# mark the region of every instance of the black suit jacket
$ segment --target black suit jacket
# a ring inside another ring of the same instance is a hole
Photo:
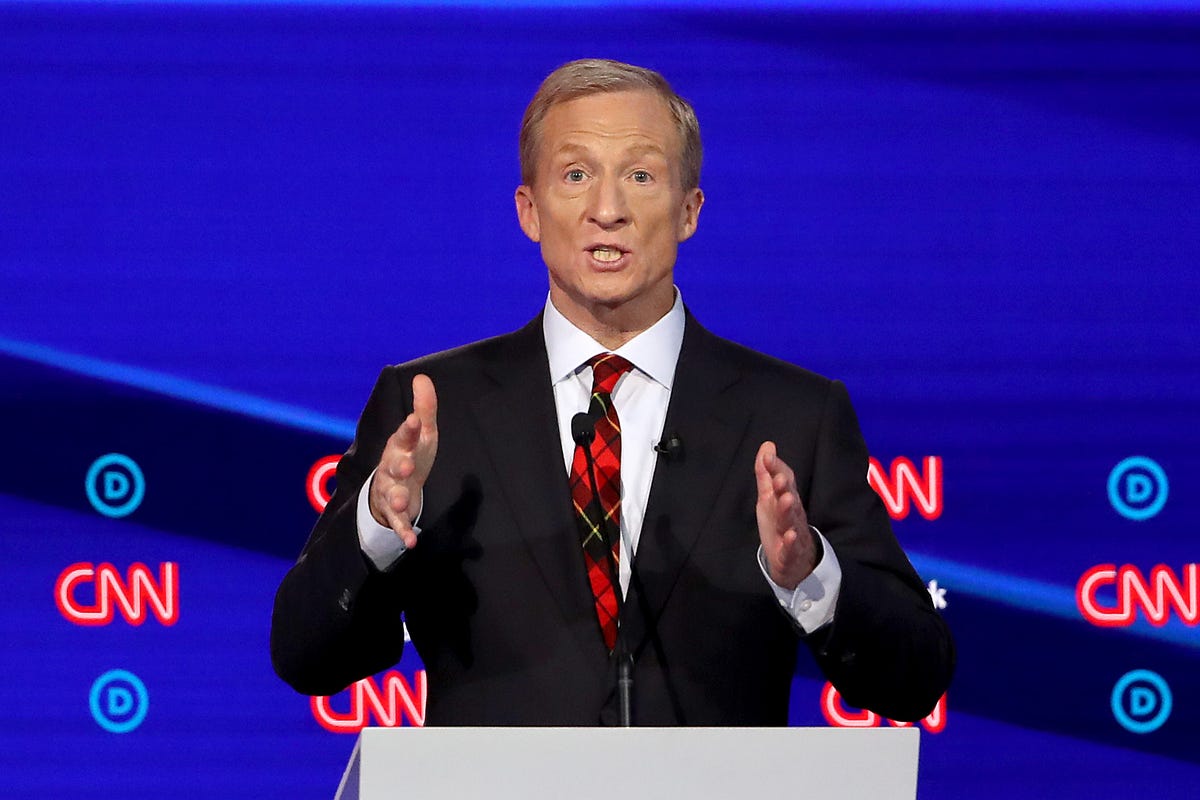
[[[384,369],[360,419],[355,441],[339,464],[335,494],[277,593],[272,623],[272,657],[279,675],[303,694],[331,694],[398,661],[403,645],[401,611],[428,673],[427,724],[597,725],[615,722],[614,663],[601,638],[572,513],[540,318],[514,333]],[[719,338],[702,328],[689,314],[665,425],[685,442],[682,457],[658,459],[620,628],[634,653],[634,721],[654,725],[786,725],[790,685],[801,640],[848,703],[897,719],[914,720],[927,714],[948,685],[954,662],[952,638],[892,534],[886,511],[866,480],[868,454],[843,385]],[[758,568],[753,461],[760,443],[769,438],[793,470],[811,523],[826,535],[842,567],[842,583],[833,623],[806,637],[782,611]],[[412,408],[411,380],[420,371],[432,378],[439,398],[439,450],[424,492],[420,543],[386,573],[375,570],[360,551],[355,520],[357,496],[390,435]]]

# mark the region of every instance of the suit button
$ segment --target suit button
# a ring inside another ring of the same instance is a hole
[[[345,612],[349,612],[352,604],[352,596],[349,589],[345,589],[341,594],[338,603],[339,607]]]

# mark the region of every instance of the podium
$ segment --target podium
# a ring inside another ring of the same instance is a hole
[[[525,727],[431,728],[396,727],[362,729],[334,800],[381,800],[395,798],[446,798],[450,800],[643,800],[791,797],[915,800],[920,733],[916,728],[536,728]]]

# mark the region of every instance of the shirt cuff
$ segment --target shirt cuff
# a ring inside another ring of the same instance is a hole
[[[805,634],[810,634],[832,621],[840,588],[842,574],[839,563],[831,545],[819,530],[810,525],[813,535],[819,538],[823,549],[822,558],[812,573],[798,584],[793,591],[777,585],[770,577],[762,547],[758,549],[757,557],[760,569],[784,611],[793,618]]]
[[[358,535],[361,549],[379,571],[385,571],[394,565],[407,549],[402,539],[390,528],[379,525],[370,511],[369,492],[375,472],[371,472],[358,494],[356,517]],[[420,531],[414,520],[413,529],[418,536]]]

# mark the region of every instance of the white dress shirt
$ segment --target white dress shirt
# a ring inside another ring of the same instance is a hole
[[[681,298],[677,290],[673,307],[663,318],[615,351],[635,367],[618,379],[611,396],[621,422],[621,547],[619,567],[622,592],[628,592],[632,559],[636,553],[657,457],[654,447],[661,439],[685,325],[685,315]],[[543,326],[565,470],[569,475],[576,446],[571,435],[571,418],[589,407],[593,371],[585,364],[592,356],[609,351],[571,323],[547,300],[543,317]],[[811,632],[832,621],[841,579],[840,566],[829,542],[813,527],[823,546],[823,556],[815,571],[791,591],[770,581],[761,547],[758,553],[759,568],[782,606],[805,632]],[[370,513],[368,494],[374,472],[361,489],[356,510],[361,549],[380,570],[389,568],[405,551],[403,541],[390,529],[379,525]]]

